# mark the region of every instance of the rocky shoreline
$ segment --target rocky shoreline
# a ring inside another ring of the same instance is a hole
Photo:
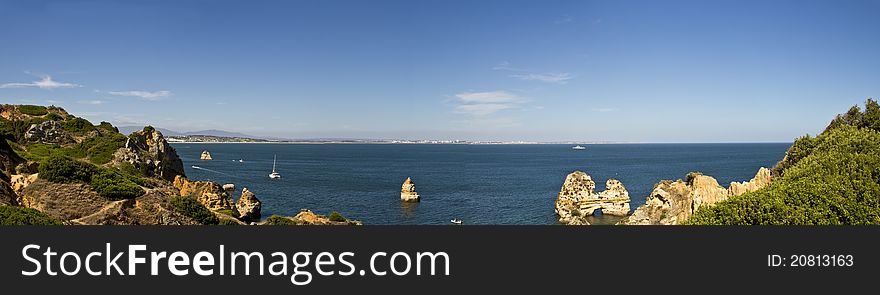
[[[96,126],[57,107],[0,105],[0,122],[5,130],[11,130],[13,146],[6,139],[0,140],[0,205],[17,211],[19,216],[8,216],[4,222],[15,224],[27,224],[37,218],[43,223],[58,223],[74,225],[185,225],[207,224],[248,225],[275,224],[260,220],[262,203],[253,192],[243,187],[237,202],[230,194],[234,190],[227,190],[218,183],[207,181],[194,181],[186,178],[182,162],[175,150],[158,130],[148,126],[127,136],[121,134],[106,121]],[[282,224],[334,224],[358,225],[362,222],[342,218],[343,222],[304,209],[294,217],[272,216],[276,218],[288,218],[297,222]],[[62,164],[60,168],[51,165]]]
[[[625,216],[617,225],[676,225],[684,223],[700,208],[714,205],[729,198],[758,190],[769,185],[772,180],[770,169],[761,167],[751,180],[744,182],[731,182],[727,188],[722,187],[715,178],[695,172],[689,173],[684,180],[680,179],[675,181],[667,180],[658,182],[646,199],[645,203],[629,214],[630,197],[624,186],[618,180],[610,179],[606,181],[606,190],[598,193],[594,191],[595,183],[587,173],[580,171],[573,172],[567,176],[557,196],[555,210],[561,224],[574,225],[590,225],[585,217],[593,215],[596,210],[602,210],[602,214],[620,216]]]

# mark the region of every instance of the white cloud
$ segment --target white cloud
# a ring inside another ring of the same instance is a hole
[[[96,105],[100,105],[104,103],[104,101],[98,100],[85,100],[83,101],[78,101],[79,103],[84,104]]]
[[[45,75],[41,80],[28,83],[12,83],[0,84],[0,88],[27,88],[34,87],[42,89],[48,89],[69,88],[73,88],[82,87],[81,85],[70,83],[60,82],[52,80],[51,76]]]
[[[535,74],[513,75],[509,76],[515,78],[522,80],[533,81],[537,81],[551,83],[564,84],[575,77],[568,73],[545,73],[543,74]]]
[[[456,94],[458,104],[455,108],[456,113],[472,115],[473,116],[486,116],[503,110],[515,108],[526,100],[514,94],[503,91],[490,91],[488,92],[467,92]]]
[[[525,70],[513,67],[511,63],[506,61],[503,61],[497,65],[492,68],[494,70],[511,71],[520,72]]]
[[[131,91],[112,91],[106,92],[109,94],[119,96],[138,97],[142,99],[149,100],[159,100],[172,95],[171,91],[157,91],[153,92],[137,90]]]

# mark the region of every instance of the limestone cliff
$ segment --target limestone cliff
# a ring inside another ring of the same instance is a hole
[[[72,135],[63,128],[61,124],[53,120],[43,122],[41,123],[31,125],[24,135],[25,140],[28,142],[64,145],[76,143],[76,141]]]
[[[307,209],[302,209],[295,217],[279,216],[272,216],[261,224],[274,225],[362,225],[361,221],[354,220],[334,221],[326,216],[317,214]]]
[[[241,196],[236,204],[237,211],[239,214],[239,218],[243,220],[259,220],[261,213],[261,208],[262,204],[260,200],[256,198],[255,194],[250,191],[246,188],[243,188]]]
[[[569,174],[566,178],[557,196],[555,207],[555,211],[559,218],[559,222],[563,224],[574,225],[584,225],[589,224],[585,217],[592,215],[597,209],[601,209],[603,214],[620,216],[624,216],[629,213],[630,208],[629,204],[630,200],[628,193],[622,183],[614,179],[608,179],[606,182],[606,189],[599,193],[595,193],[595,183],[587,173],[580,171],[576,171]]]
[[[10,175],[14,174],[16,166],[24,162],[24,160],[14,152],[10,145],[7,143],[5,139],[0,138],[0,205],[9,205],[15,203],[16,196],[10,184],[11,180]]]
[[[627,219],[622,220],[619,224],[643,225],[672,225],[681,224],[693,215],[695,211],[704,206],[711,206],[730,197],[757,190],[771,184],[770,172],[767,168],[761,167],[753,179],[747,182],[738,183],[734,182],[726,189],[718,184],[717,180],[712,177],[696,173],[689,174],[686,180],[668,181],[662,181],[656,185],[646,200],[645,204],[636,209]]]
[[[235,205],[233,200],[227,191],[223,189],[221,185],[215,182],[205,181],[191,181],[178,174],[174,179],[173,186],[179,190],[179,195],[185,196],[189,196],[194,198],[207,208],[213,210],[235,210]]]
[[[185,176],[183,164],[174,148],[170,146],[161,133],[153,128],[148,126],[142,130],[132,133],[128,138],[124,147],[115,152],[112,164],[118,168],[122,163],[129,163],[139,170],[147,172],[147,176],[155,177],[170,181],[174,180],[176,176]]]

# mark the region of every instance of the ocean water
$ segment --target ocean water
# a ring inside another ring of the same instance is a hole
[[[361,220],[366,224],[450,224],[451,218],[460,218],[467,224],[555,224],[554,203],[557,193],[567,174],[576,170],[587,172],[597,183],[597,191],[604,189],[605,179],[618,178],[631,194],[633,210],[643,204],[654,184],[661,180],[683,178],[689,171],[699,171],[714,177],[725,187],[732,181],[743,181],[751,179],[760,167],[770,167],[783,157],[790,143],[706,144],[612,144],[588,145],[586,150],[572,150],[570,145],[395,145],[373,144],[173,144],[184,163],[187,176],[195,180],[209,180],[237,185],[234,197],[237,201],[243,186],[253,191],[263,203],[263,218],[274,214],[295,215],[303,207],[322,214],[338,211],[349,218]],[[422,201],[418,203],[402,203],[399,199],[400,186],[407,177],[412,177]],[[272,168],[273,155],[278,155],[277,170],[284,176],[279,181],[267,178]],[[614,217],[597,215],[592,221],[599,224],[616,222]],[[211,151],[214,161],[202,161],[198,158],[202,150]]]

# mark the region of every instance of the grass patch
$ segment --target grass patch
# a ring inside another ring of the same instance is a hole
[[[346,218],[341,214],[338,212],[334,211],[329,215],[329,219],[330,221],[339,222],[343,222],[347,221],[347,218]]]
[[[91,179],[90,184],[95,191],[100,195],[111,200],[131,199],[136,198],[144,194],[144,190],[137,184],[115,171],[104,169],[94,174]]]
[[[18,111],[24,114],[34,116],[42,116],[47,114],[48,112],[47,108],[43,106],[29,105],[21,105],[17,107]]]

